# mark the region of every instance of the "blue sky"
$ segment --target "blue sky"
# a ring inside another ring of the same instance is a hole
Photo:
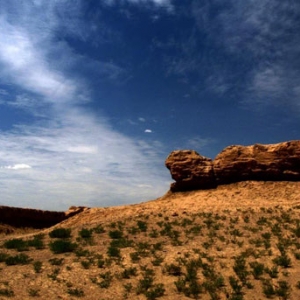
[[[194,149],[203,155],[213,158],[225,147],[232,144],[274,143],[300,138],[300,2],[289,0],[225,0],[96,0],[9,0],[0,0],[0,175],[1,205],[21,206],[64,211],[71,205],[106,206],[145,201],[163,195],[168,189],[171,179],[168,171],[164,166],[164,160],[171,151],[177,149]]]

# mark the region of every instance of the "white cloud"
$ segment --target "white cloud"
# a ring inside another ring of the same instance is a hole
[[[240,70],[234,72],[222,63],[216,70],[212,70],[211,80],[206,81],[208,86],[218,94],[238,92],[242,91],[240,96],[241,102],[251,108],[256,109],[258,104],[262,106],[267,105],[281,105],[292,110],[300,108],[298,89],[300,85],[299,57],[300,43],[299,34],[295,30],[299,25],[299,17],[300,3],[293,1],[267,0],[256,0],[243,2],[231,0],[221,7],[219,0],[211,1],[193,1],[192,13],[196,21],[198,30],[207,34],[209,41],[224,49],[232,58],[236,65],[244,65],[242,75]],[[210,14],[214,10],[217,14]]]
[[[216,142],[215,141],[215,140],[211,138],[193,137],[195,138],[189,139],[186,143],[187,147],[194,149],[192,150],[200,151],[204,148]]]
[[[141,122],[145,122],[147,120],[145,118],[141,117],[140,117],[137,119]]]
[[[128,3],[138,4],[142,5],[141,4],[145,5],[154,4],[154,5],[164,7],[169,9],[170,11],[173,7],[172,4],[172,0],[122,0],[121,2],[130,2]],[[121,3],[119,2],[121,1],[115,0],[105,0],[106,3],[110,5],[118,3]]]
[[[21,108],[30,111],[37,109],[44,112],[45,118],[29,125],[17,124],[11,131],[0,131],[0,166],[5,166],[0,168],[1,204],[32,207],[55,210],[64,209],[71,205],[110,205],[136,202],[157,197],[165,192],[169,184],[169,178],[159,154],[159,147],[131,139],[114,130],[101,114],[94,115],[77,104],[86,104],[89,87],[78,77],[72,77],[65,72],[64,65],[68,62],[77,63],[79,58],[65,46],[55,44],[55,31],[62,26],[55,12],[61,9],[65,14],[70,9],[74,10],[79,9],[79,1],[73,6],[74,1],[51,2],[42,1],[38,2],[24,1],[18,6],[19,2],[15,1],[16,12],[9,14],[3,9],[0,15],[0,75],[7,80],[11,88],[16,87],[23,93],[10,103],[11,107]],[[75,17],[70,25],[67,21],[64,28],[68,26],[69,33],[78,34],[82,25]],[[28,168],[31,172],[11,172]],[[106,67],[105,76],[110,77]],[[108,69],[116,70],[109,64]],[[69,60],[65,61],[66,57],[66,52]]]
[[[148,133],[152,133],[152,130],[151,129],[147,129],[143,132]]]
[[[14,164],[16,165],[9,166],[5,166],[4,169],[18,170],[27,169],[31,169],[31,166],[30,166],[26,164]]]

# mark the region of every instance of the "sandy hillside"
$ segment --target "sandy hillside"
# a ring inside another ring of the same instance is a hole
[[[75,216],[53,227],[42,230],[20,229],[10,234],[0,234],[0,299],[29,299],[36,297],[43,299],[153,299],[227,299],[235,300],[244,299],[300,299],[300,182],[255,182],[251,181],[220,186],[213,190],[192,191],[173,194],[169,192],[161,198],[139,204],[105,208],[90,208]]]

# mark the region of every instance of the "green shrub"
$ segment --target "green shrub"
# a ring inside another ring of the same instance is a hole
[[[127,279],[128,279],[133,276],[136,276],[137,274],[137,269],[134,267],[128,267],[130,268],[125,268],[121,274],[122,278]]]
[[[30,288],[28,291],[29,296],[32,297],[39,297],[40,295],[39,294],[39,290],[38,289],[34,289]]]
[[[119,230],[112,230],[114,231],[109,231],[109,234],[110,238],[115,239],[121,239],[123,236],[123,232]]]
[[[278,268],[277,266],[273,266],[270,270],[270,268],[265,268],[265,272],[269,274],[271,278],[277,278],[278,276],[278,272],[279,274]]]
[[[28,245],[28,246],[36,248],[37,250],[44,249],[45,247],[43,240],[43,239],[37,236],[35,237],[31,240],[27,241]]]
[[[119,248],[115,247],[109,246],[107,251],[107,255],[111,257],[119,258],[121,257],[120,250]]]
[[[29,250],[28,245],[28,243],[22,239],[19,239],[15,238],[17,239],[12,239],[4,242],[3,246],[7,249],[16,249],[18,251],[25,251]]]
[[[273,258],[273,262],[279,266],[281,266],[285,268],[287,268],[291,267],[291,260],[287,255],[286,253],[281,254],[283,255],[277,256],[274,260]]]
[[[35,261],[33,264],[34,269],[36,273],[40,273],[42,268],[42,262],[40,261]]]
[[[72,296],[79,297],[84,297],[84,291],[82,289],[74,288],[75,289],[69,288],[67,291],[68,294]]]
[[[135,263],[140,261],[140,256],[138,252],[132,252],[131,254],[130,252],[130,257],[132,262]]]
[[[263,291],[264,295],[268,298],[272,298],[276,293],[273,285],[270,281],[271,280],[267,280],[263,281]]]
[[[172,262],[171,264],[167,264],[164,269],[167,274],[173,276],[181,276],[182,274],[181,266],[173,264]]]
[[[0,253],[0,262],[5,262],[5,261],[9,255],[5,253],[1,252]]]
[[[280,298],[285,300],[288,299],[288,298],[290,294],[290,288],[289,284],[285,281],[278,281],[278,285],[279,285],[276,289],[276,295],[280,297]]]
[[[137,225],[140,231],[142,232],[146,232],[147,230],[147,223],[143,221],[139,220],[137,221]]]
[[[50,260],[49,258],[49,262],[52,266],[53,265],[59,266],[63,264],[64,258],[51,258]]]
[[[124,248],[130,247],[132,246],[134,242],[133,241],[126,238],[123,238],[123,237],[119,239],[113,239],[110,244],[111,247]]]
[[[90,239],[92,236],[93,230],[91,229],[82,228],[79,232],[79,236],[84,239]]]
[[[251,262],[250,265],[252,269],[252,273],[255,279],[260,279],[260,277],[264,272],[264,264],[256,262]]]
[[[24,265],[29,264],[32,260],[28,255],[21,253],[23,254],[21,254],[14,256],[8,256],[5,261],[6,265]]]
[[[70,238],[71,236],[71,229],[67,228],[57,228],[53,230],[49,233],[49,236],[52,238]]]
[[[98,234],[106,233],[105,232],[105,230],[102,225],[98,224],[100,225],[97,225],[97,226],[93,228],[93,231]]]
[[[235,258],[235,262],[233,268],[233,269],[243,284],[246,284],[248,275],[249,273],[247,270],[245,258],[245,257],[241,255]]]
[[[104,288],[109,288],[109,287],[111,284],[113,277],[110,271],[108,271],[102,274],[100,274],[100,276],[102,279],[102,280],[99,284],[98,282],[99,287]]]
[[[56,254],[64,253],[68,252],[72,252],[76,249],[78,245],[69,241],[65,240],[57,240],[53,242],[52,242],[49,244],[50,248],[51,251]]]
[[[0,288],[0,296],[10,297],[14,297],[14,293],[13,290],[12,290],[8,288]]]
[[[163,284],[154,284],[150,289],[145,292],[145,295],[148,300],[154,300],[158,298],[163,296],[165,292],[165,289]]]

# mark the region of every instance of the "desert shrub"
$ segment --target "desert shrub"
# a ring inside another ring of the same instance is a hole
[[[56,254],[64,253],[68,252],[72,252],[76,249],[78,245],[69,241],[65,240],[57,240],[53,242],[52,242],[49,244],[50,248],[51,251]]]
[[[0,253],[0,262],[5,262],[6,258],[7,260],[8,254],[1,252]]]
[[[84,291],[82,289],[76,288],[69,288],[67,291],[68,294],[72,296],[79,297],[84,297]]]
[[[76,249],[75,253],[77,257],[86,257],[91,255],[91,252],[89,250],[81,248],[77,248],[79,249]]]
[[[110,271],[108,271],[102,274],[100,274],[100,276],[102,279],[102,281],[98,283],[99,287],[104,288],[108,288],[111,284],[113,277]]]
[[[90,239],[92,236],[93,230],[91,229],[83,228],[78,232],[80,233],[78,233],[81,238],[86,239]]]
[[[47,274],[47,277],[53,280],[56,280],[58,275],[60,271],[60,269],[59,268],[55,268],[52,272],[51,274]]]
[[[70,238],[71,236],[71,229],[67,228],[57,228],[53,230],[49,233],[49,236],[52,238]]]
[[[294,255],[297,260],[300,260],[300,252],[294,252]]]
[[[230,299],[243,299],[242,286],[236,278],[232,276],[229,277],[229,282],[231,287],[233,291],[233,292]]]
[[[145,294],[152,285],[154,280],[154,276],[150,274],[144,274],[144,277],[138,281],[138,283],[136,291],[137,294]]]
[[[111,239],[121,239],[123,236],[123,232],[119,230],[112,230],[114,231],[109,231],[109,235]]]
[[[271,278],[277,278],[278,276],[278,272],[279,274],[278,267],[276,266],[271,267],[273,268],[265,268],[265,272],[268,273]]]
[[[287,255],[286,253],[281,254],[283,255],[277,256],[274,260],[273,258],[273,262],[279,266],[281,266],[285,268],[287,268],[291,267],[291,260]]]
[[[127,267],[129,268],[125,268],[121,274],[122,278],[127,279],[128,279],[133,276],[136,276],[137,274],[137,269],[134,267]]]
[[[140,231],[142,232],[146,232],[147,230],[147,223],[143,221],[139,220],[137,221],[137,225]]]
[[[82,259],[81,264],[84,269],[89,269],[92,264],[93,261],[90,259],[86,259],[88,260],[83,260]]]
[[[111,246],[109,246],[107,251],[107,255],[111,257],[119,258],[121,257],[120,250],[119,248]]]
[[[37,249],[44,249],[45,247],[43,240],[43,239],[37,236],[38,237],[34,237],[33,239],[27,241],[28,245],[28,246],[33,247]]]
[[[138,252],[132,252],[131,254],[130,252],[130,257],[132,262],[134,263],[140,261],[140,256]]]
[[[154,300],[158,298],[163,296],[165,292],[165,290],[164,285],[160,283],[161,284],[156,284],[151,287],[150,289],[145,292],[145,295],[148,300]]]
[[[105,230],[102,225],[98,224],[100,225],[97,225],[97,226],[93,228],[93,231],[98,234],[106,233],[105,232]]]
[[[0,288],[0,296],[10,297],[14,297],[14,293],[13,290],[12,290],[8,288]]]
[[[243,284],[246,284],[248,275],[249,273],[247,270],[245,257],[241,255],[235,258],[235,262],[233,268],[233,269]]]
[[[174,276],[181,276],[182,274],[181,266],[171,263],[172,264],[166,264],[164,268],[165,272],[169,275]]]
[[[59,266],[63,264],[64,258],[51,258],[50,260],[49,258],[49,262],[52,266],[53,265]]]
[[[119,239],[113,239],[110,244],[111,247],[124,248],[131,247],[133,244],[134,243],[133,240],[129,240],[129,239],[123,237]]]
[[[270,281],[271,280],[264,280],[263,283],[263,291],[264,295],[268,298],[271,298],[276,294],[275,289],[273,285]]]
[[[252,269],[252,273],[255,279],[260,279],[260,277],[264,272],[264,264],[256,262],[251,262],[250,265]]]
[[[154,255],[154,259],[151,261],[154,266],[158,266],[161,265],[162,261],[163,263],[164,258],[161,256]]]
[[[39,291],[38,289],[34,289],[30,288],[28,291],[29,296],[32,297],[39,297],[40,296]]]
[[[8,256],[5,261],[6,265],[22,265],[29,264],[32,260],[28,255],[21,253],[23,254],[21,254],[14,256]]]
[[[276,289],[276,295],[280,297],[280,298],[285,300],[286,298],[287,300],[290,294],[290,288],[289,284],[285,281],[279,281],[278,284],[279,285]]]
[[[28,245],[28,243],[22,239],[15,238],[4,242],[3,246],[7,249],[16,249],[18,251],[25,251],[29,250]]]
[[[40,273],[42,268],[42,262],[40,261],[35,261],[33,264],[34,269],[36,273]]]

